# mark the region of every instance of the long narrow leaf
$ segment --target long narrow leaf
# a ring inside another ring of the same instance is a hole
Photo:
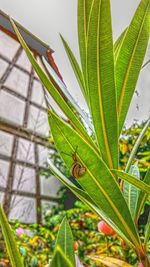
[[[51,75],[53,79],[51,80],[54,86],[55,86],[55,82],[59,88],[63,94],[64,94],[67,99],[67,103],[71,104],[73,108],[77,112],[87,125],[92,131],[93,133],[94,129],[93,125],[92,123],[88,116],[88,114],[82,109],[81,108],[73,97],[68,90],[68,89],[64,83],[58,76],[57,74],[51,66],[47,63],[45,58],[43,56],[42,60],[41,60],[44,67],[44,68],[48,74],[49,77],[49,74],[51,78]],[[53,80],[54,78],[54,82]]]
[[[21,44],[27,56],[35,70],[41,81],[47,90],[64,113],[68,118],[75,129],[90,143],[94,146],[95,146],[92,140],[89,136],[81,123],[72,111],[69,106],[64,100],[61,96],[57,89],[48,78],[47,76],[38,64],[34,57],[33,56],[30,50],[27,46],[21,35],[18,30],[15,24],[11,18],[11,21],[12,25]]]
[[[132,245],[131,241],[128,239],[127,238],[116,226],[100,208],[100,207],[98,208],[94,202],[86,192],[80,189],[76,186],[67,178],[56,168],[52,162],[48,159],[48,163],[50,168],[52,172],[59,180],[61,182],[75,194],[78,198],[94,212],[99,216],[112,228],[113,228],[116,233],[124,240],[125,240]]]
[[[57,245],[52,261],[50,267],[74,267],[73,265],[63,252],[61,248],[58,246]]]
[[[59,232],[58,233],[56,242],[55,247],[60,246],[65,255],[70,261],[74,267],[75,267],[75,257],[74,253],[73,238],[71,230],[69,225],[66,219],[67,218],[64,218],[60,226]]]
[[[83,166],[86,170],[83,176],[78,178],[77,180],[82,187],[90,196],[96,204],[111,220],[126,237],[132,244],[140,249],[140,241],[128,208],[124,198],[115,179],[112,175],[107,166],[95,151],[85,142],[83,138],[68,125],[51,112],[49,119],[53,137],[56,145],[62,157],[70,170],[75,161],[74,156],[77,158],[78,166]]]
[[[90,14],[91,8],[93,1],[94,0],[78,0],[78,32],[79,46],[81,62],[83,72],[84,76],[85,83],[86,97],[88,100],[87,83],[87,75],[86,71],[87,59],[87,38],[88,26]]]
[[[125,36],[127,29],[125,29],[118,38],[114,44],[114,50],[115,60],[117,58],[119,51],[120,48],[123,41],[123,39]]]
[[[130,183],[145,193],[149,195],[150,193],[150,186],[145,183],[142,181],[136,179],[136,178],[129,174],[125,172],[117,170],[113,170],[111,171],[119,177],[119,178],[129,182]]]
[[[102,263],[103,264],[106,266],[111,267],[132,267],[131,265],[119,259],[114,258],[106,256],[91,256],[90,258],[95,262],[98,264]]]
[[[149,214],[147,223],[146,227],[145,232],[144,244],[146,245],[148,242],[150,238],[150,214]]]
[[[125,181],[124,184],[124,190],[123,190],[125,198],[131,213],[133,219],[135,219],[135,216],[137,205],[139,193],[139,191],[136,187],[129,183],[130,182]],[[140,180],[140,174],[139,169],[137,165],[137,164],[130,166],[129,174],[133,176],[137,179]]]
[[[74,55],[69,46],[62,36],[61,37],[62,41],[67,54],[73,69],[75,75],[78,81],[80,87],[84,96],[85,96],[85,100],[86,98],[86,91],[84,81],[83,75],[79,65]]]
[[[140,144],[145,135],[146,132],[150,124],[150,119],[148,119],[148,120],[144,127],[140,133],[134,145],[129,157],[126,167],[125,171],[128,172],[132,163],[133,160],[138,150]]]
[[[148,194],[142,191],[141,190],[138,198],[136,213],[135,219],[136,223],[137,223],[143,208],[145,203],[148,196]],[[145,184],[150,185],[150,168],[149,168],[145,176],[143,181]]]
[[[118,111],[119,123],[119,133],[121,132],[126,116],[129,107],[135,88],[142,65],[148,43],[150,30],[150,0],[142,0],[139,5],[134,17],[126,33],[118,53],[117,55],[115,71],[116,71],[116,78],[117,100]]]
[[[0,207],[0,224],[2,231],[6,246],[7,250],[10,260],[12,267],[24,267],[23,262],[21,258],[21,256],[18,250],[14,235],[10,226],[8,222],[2,207]]]
[[[110,0],[94,0],[89,22],[89,28],[87,38],[87,74],[89,99],[92,116],[96,134],[97,140],[103,159],[110,168],[113,166],[118,166],[118,132],[116,102],[116,93],[115,89],[114,68],[113,44],[112,35],[111,21],[110,4]]]

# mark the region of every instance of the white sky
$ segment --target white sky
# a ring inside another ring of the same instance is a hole
[[[77,0],[4,0],[0,0],[0,9],[13,17],[21,24],[42,40],[51,46],[52,49],[55,50],[54,56],[57,64],[67,86],[73,94],[81,106],[85,108],[85,105],[82,97],[79,92],[78,86],[75,79],[62,45],[59,35],[60,32],[68,42],[77,57],[78,58],[77,29],[76,17],[77,7]],[[150,67],[147,67],[142,73],[141,78],[138,84],[138,89],[140,93],[140,97],[134,96],[134,100],[128,116],[128,124],[133,121],[133,118],[140,119],[146,119],[150,110],[150,77],[149,73]],[[121,32],[129,23],[140,0],[111,0],[112,6],[112,14],[113,24],[114,40]],[[139,109],[138,111],[136,107],[138,103]],[[149,58],[150,56],[150,50],[149,52]]]

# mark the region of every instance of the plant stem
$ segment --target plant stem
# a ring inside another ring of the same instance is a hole
[[[136,141],[136,142],[132,150],[126,166],[125,172],[129,172],[129,170],[130,168],[135,155],[137,152],[139,146],[141,142],[144,137],[145,133],[146,132],[148,128],[150,123],[150,119],[148,119],[147,123],[145,125]]]

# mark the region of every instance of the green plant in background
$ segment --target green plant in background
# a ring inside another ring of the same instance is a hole
[[[132,163],[138,147],[148,127],[148,121],[145,126],[142,133],[137,140],[133,149],[130,155],[124,171],[120,171],[119,162],[119,139],[129,107],[141,69],[149,39],[150,27],[150,0],[141,0],[141,1],[130,24],[113,45],[111,21],[110,6],[110,0],[78,0],[78,26],[81,69],[66,41],[62,38],[63,42],[89,109],[93,123],[93,128],[89,120],[88,126],[93,130],[93,138],[89,135],[80,119],[82,115],[78,113],[73,105],[72,99],[64,100],[52,81],[49,80],[47,76],[37,63],[32,54],[26,45],[12,19],[11,21],[17,35],[34,68],[45,87],[65,114],[69,120],[69,124],[60,119],[54,111],[49,111],[49,120],[52,133],[56,146],[63,160],[80,186],[75,185],[71,182],[50,162],[51,171],[80,199],[102,218],[137,254],[144,267],[149,266],[149,262],[147,250],[147,242],[150,234],[149,227],[147,227],[144,243],[140,238],[137,227],[137,220],[145,200],[150,193],[150,172],[149,169],[143,182],[139,178],[138,168],[137,164],[132,167]],[[59,266],[65,264],[64,266],[74,266],[74,264],[69,262],[69,259],[65,262],[64,252],[58,247],[55,252],[51,266]],[[101,257],[93,256],[93,260],[108,266],[123,266],[123,263],[107,257],[102,261]],[[136,204],[132,207],[130,206],[131,201]],[[126,193],[123,191],[126,186]],[[135,207],[134,213],[132,208]]]
[[[63,210],[58,212],[58,209],[54,208],[51,212],[47,210],[45,214],[45,221],[44,225],[39,225],[35,224],[31,225],[25,225],[18,222],[10,222],[15,235],[17,244],[23,257],[25,266],[32,267],[42,267],[48,264],[49,260],[51,260],[55,246],[56,239],[59,228],[62,221],[65,215],[73,233],[74,241],[74,248],[75,252],[79,257],[85,266],[95,267],[95,264],[90,260],[89,256],[95,255],[100,256],[105,255],[126,261],[132,265],[136,266],[137,261],[137,257],[133,250],[122,241],[121,238],[113,233],[105,227],[105,229],[101,229],[101,224],[104,225],[104,223],[99,216],[91,212],[88,207],[80,202],[76,202],[74,208],[66,211]],[[10,266],[8,256],[5,251],[5,247],[3,239],[1,240],[1,246],[2,252],[0,258],[0,263],[6,266],[6,267]],[[143,240],[145,228],[142,224],[140,227],[140,235]],[[150,253],[150,243],[147,248]]]

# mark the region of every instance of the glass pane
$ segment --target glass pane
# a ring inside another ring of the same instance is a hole
[[[35,80],[34,80],[32,92],[32,96],[31,100],[36,103],[44,107],[46,107],[45,99],[44,94],[44,93],[41,83]]]
[[[0,53],[4,55],[10,60],[13,58],[16,52],[19,47],[19,43],[17,42],[13,39],[4,33],[5,32],[0,31]]]
[[[55,177],[51,175],[50,178],[46,178],[43,176],[40,177],[41,187],[41,194],[44,195],[55,197],[58,197],[57,193],[60,188],[61,185],[57,178],[55,178]]]
[[[18,65],[27,70],[27,71],[31,71],[31,65],[24,51],[23,50],[18,60],[17,61],[17,65]]]
[[[23,72],[18,69],[14,67],[11,72],[6,81],[4,85],[9,88],[18,93],[26,97],[27,95],[28,84],[29,76]]]
[[[49,150],[47,148],[40,145],[38,145],[39,160],[39,165],[43,167],[47,167],[48,163],[47,165],[47,159],[49,154]]]
[[[30,198],[19,196],[17,196],[13,195],[12,197],[11,206],[11,210],[9,218],[15,220],[19,220],[24,223],[32,223],[36,222],[36,207],[35,200]]]
[[[0,78],[1,78],[5,71],[8,65],[9,64],[4,61],[5,60],[0,59]]]
[[[30,111],[29,115],[28,128],[39,134],[41,134],[43,136],[48,136],[49,134],[49,127],[47,113],[31,105],[30,106]]]
[[[21,160],[25,162],[35,163],[33,162],[35,162],[34,149],[34,143],[32,142],[30,142],[24,139],[20,138],[19,141],[18,146],[17,159]]]
[[[12,147],[13,139],[13,135],[6,133],[2,131],[0,131],[0,154],[8,156],[11,156]]]
[[[6,187],[7,179],[9,168],[9,162],[3,161],[5,160],[0,160],[0,186],[2,187]]]
[[[12,123],[13,122],[17,124],[22,125],[23,121],[23,118],[25,105],[24,101],[23,101],[8,93],[3,91],[4,90],[0,90],[0,117],[6,119]]]
[[[28,192],[35,193],[35,170],[30,168],[26,168],[21,166],[18,166],[16,165],[14,177],[14,181],[13,188],[15,190]]]

